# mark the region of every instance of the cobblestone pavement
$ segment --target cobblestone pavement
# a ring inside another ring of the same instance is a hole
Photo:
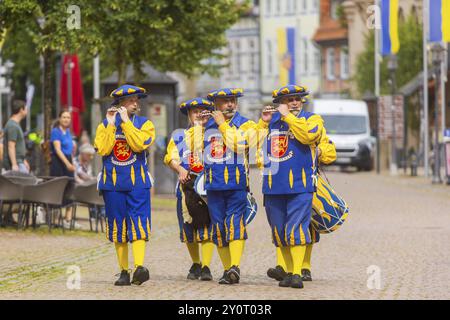
[[[118,270],[113,246],[106,241],[103,235],[88,233],[47,234],[43,232],[17,232],[13,230],[0,230],[0,299],[249,299],[450,299],[450,270],[450,188],[445,186],[433,186],[423,178],[378,176],[373,173],[328,172],[328,176],[334,187],[350,205],[350,215],[344,225],[333,234],[323,235],[321,241],[313,250],[313,282],[306,283],[303,290],[279,288],[277,282],[266,277],[266,270],[275,264],[275,249],[271,243],[270,234],[262,204],[258,173],[252,172],[252,184],[258,197],[259,209],[258,215],[249,227],[249,238],[247,242],[241,267],[242,283],[234,286],[220,286],[215,282],[190,281],[185,278],[190,265],[187,250],[179,241],[175,212],[172,208],[155,210],[153,218],[153,236],[147,249],[146,262],[151,272],[151,280],[140,287],[135,286],[119,288],[112,285]],[[73,290],[67,288],[67,268],[70,264],[81,268],[81,288]],[[215,280],[223,273],[216,253],[211,267]],[[380,288],[368,289],[376,284],[371,278],[373,270],[379,270]]]

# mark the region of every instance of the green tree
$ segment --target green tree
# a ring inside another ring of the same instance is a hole
[[[96,21],[93,17],[94,7],[90,1],[86,0],[77,0],[77,6],[82,10],[83,28],[77,28],[72,24],[67,23],[72,21],[72,12],[67,11],[74,2],[70,0],[23,0],[19,1],[9,0],[3,0],[0,4],[0,32],[7,28],[9,34],[24,32],[28,35],[34,45],[35,52],[38,56],[42,55],[45,67],[44,77],[44,121],[45,125],[44,134],[45,139],[48,140],[50,135],[50,127],[54,97],[54,82],[53,78],[54,72],[53,68],[54,56],[57,51],[68,52],[74,52],[82,48],[93,51],[102,46],[100,39],[96,33],[90,32],[92,26],[91,22]],[[12,52],[21,50],[20,42],[12,43],[10,49]],[[47,157],[50,151],[46,150]]]
[[[164,0],[108,0],[102,2],[102,8],[99,12],[97,28],[102,35],[102,39],[105,49],[102,55],[102,64],[112,71],[118,71],[118,84],[122,84],[125,80],[125,72],[128,65],[132,65],[135,77],[134,81],[138,83],[143,76],[142,71],[142,62],[147,62],[160,71],[177,71],[190,76],[200,72],[216,73],[220,65],[204,64],[205,59],[215,58],[219,61],[222,56],[216,51],[226,45],[225,31],[235,23],[247,7],[248,1],[238,5],[235,0],[174,0],[170,1]]]
[[[422,26],[417,21],[414,16],[409,16],[406,21],[399,24],[399,30],[400,48],[398,54],[398,68],[396,72],[397,87],[403,86],[415,77],[422,69],[423,58],[422,31]],[[372,30],[366,37],[365,45],[366,50],[358,56],[357,60],[356,73],[354,77],[357,87],[359,96],[363,96],[367,92],[373,93],[375,84],[374,51],[374,33]],[[381,94],[390,94],[389,75],[387,67],[387,58],[384,58],[380,66],[380,88]]]

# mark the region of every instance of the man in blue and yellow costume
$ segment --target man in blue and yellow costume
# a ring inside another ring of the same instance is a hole
[[[103,165],[98,184],[104,198],[106,213],[106,233],[109,240],[115,244],[120,270],[120,277],[115,283],[118,287],[133,284],[139,285],[149,279],[149,270],[144,267],[145,243],[149,240],[151,225],[151,217],[150,194],[151,183],[147,163],[147,150],[155,139],[155,131],[153,123],[146,118],[136,115],[139,110],[138,99],[146,97],[145,88],[128,85],[124,85],[112,91],[111,96],[114,100],[113,104],[107,111],[106,117],[97,128],[95,140],[95,146],[103,161]],[[131,282],[128,270],[128,242],[131,242],[135,268]]]
[[[237,88],[225,88],[210,92],[207,100],[214,101],[215,110],[205,126],[204,143],[205,188],[207,192],[207,199],[212,225],[212,240],[216,244],[220,258],[224,268],[223,277],[219,280],[219,284],[230,284],[239,283],[240,277],[240,263],[247,235],[244,217],[247,207],[247,193],[249,189],[247,152],[257,145],[259,128],[265,127],[263,119],[257,124],[240,115],[237,111],[238,104],[237,99],[243,96],[243,89]]]
[[[209,281],[213,279],[209,267],[211,262],[214,249],[214,245],[210,238],[211,226],[207,204],[204,201],[194,190],[193,186],[196,178],[203,172],[202,146],[203,142],[202,138],[205,124],[208,119],[206,117],[202,117],[201,112],[206,110],[213,111],[213,103],[208,100],[201,98],[194,98],[180,104],[180,110],[184,115],[188,116],[190,127],[185,130],[179,129],[174,132],[167,148],[167,153],[164,159],[164,163],[170,167],[174,172],[178,174],[179,183],[176,190],[177,198],[177,214],[180,230],[180,240],[186,244],[193,263],[189,271],[187,278],[191,280],[200,279],[204,281]],[[202,257],[200,257],[200,246],[201,248]],[[193,145],[196,141],[197,146]]]
[[[336,151],[334,143],[327,136],[325,127],[323,127],[319,142],[317,146],[317,159],[318,163],[328,165],[332,163],[336,160]],[[318,243],[320,239],[320,233],[315,230],[311,222],[309,229],[311,236],[311,243],[306,245],[306,250],[301,269],[302,281],[312,281],[311,272],[311,259],[313,244]],[[269,277],[279,281],[283,280],[287,275],[287,267],[280,248],[278,246],[276,251],[277,261],[277,267],[268,269],[267,273]],[[291,109],[295,112],[298,99],[287,99],[279,101],[281,102],[285,102],[288,106]],[[302,108],[303,108],[310,103],[309,95],[301,98]]]
[[[278,264],[287,270],[287,275],[283,277],[279,283],[281,287],[303,288],[302,273],[302,267],[307,269],[315,236],[319,235],[310,226],[312,208],[313,192],[315,191],[316,157],[322,157],[321,161],[327,161],[328,152],[317,148],[322,139],[327,139],[323,124],[323,119],[318,115],[305,111],[302,107],[302,100],[309,94],[305,87],[294,85],[289,85],[273,91],[273,102],[279,104],[277,111],[273,115],[268,127],[267,137],[262,148],[263,165],[264,169],[263,182],[264,205],[269,223],[271,227],[273,242],[278,249]],[[321,154],[316,154],[317,150]]]

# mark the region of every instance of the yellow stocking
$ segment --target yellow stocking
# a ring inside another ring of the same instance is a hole
[[[217,247],[217,250],[220,258],[223,265],[224,270],[226,270],[230,269],[231,265],[231,259],[229,247]]]
[[[296,246],[291,246],[290,249],[291,254],[293,263],[293,269],[292,273],[294,274],[301,275],[301,268],[305,255],[306,249],[306,245],[298,245]]]
[[[277,265],[281,266],[286,272],[287,268],[286,263],[283,257],[280,247],[278,247],[276,248],[277,260]]]
[[[116,242],[115,245],[119,266],[121,268],[121,272],[123,270],[128,270],[128,244],[126,243],[120,243]]]
[[[199,249],[199,244],[196,242],[190,243],[186,242],[187,247],[193,263],[197,263],[199,264],[201,263]]]
[[[290,251],[290,247],[289,246],[283,247],[279,247],[283,258],[285,262],[286,266],[285,272],[286,270],[288,273],[292,273],[293,271],[293,259]]]
[[[244,249],[245,244],[245,240],[232,240],[234,241],[230,241],[229,245],[230,251],[231,261],[231,265],[239,266]]]
[[[211,262],[214,250],[214,243],[211,241],[203,241],[201,245],[202,255],[202,265],[205,266],[209,267]]]
[[[142,266],[143,266],[144,262],[145,252],[145,240],[136,240],[132,242],[132,248],[134,260],[135,267]]]
[[[311,270],[311,258],[313,246],[313,244],[310,244],[306,245],[306,250],[305,255],[301,269],[304,269]]]

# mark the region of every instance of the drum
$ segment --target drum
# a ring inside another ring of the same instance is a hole
[[[244,215],[244,219],[245,225],[247,225],[253,220],[256,215],[257,209],[257,205],[256,201],[253,196],[250,192],[247,192],[247,202],[246,211]],[[207,194],[205,188],[204,178],[204,174],[202,171],[202,173],[198,175],[194,183],[194,189],[197,194],[200,195],[205,202],[207,201]]]
[[[205,188],[205,177],[203,172],[199,174],[195,180],[194,184],[194,188],[195,192],[199,195],[206,201],[206,198],[207,194]]]
[[[340,197],[336,193],[320,174],[317,174],[317,189],[313,196],[312,211],[312,217],[311,222],[313,227],[320,233],[330,233],[334,231],[342,225],[346,219],[349,211],[349,209],[345,201]]]
[[[247,195],[247,205],[245,215],[244,214],[245,225],[247,225],[253,220],[256,215],[257,211],[257,204],[255,199],[252,194],[253,193],[248,192]]]

